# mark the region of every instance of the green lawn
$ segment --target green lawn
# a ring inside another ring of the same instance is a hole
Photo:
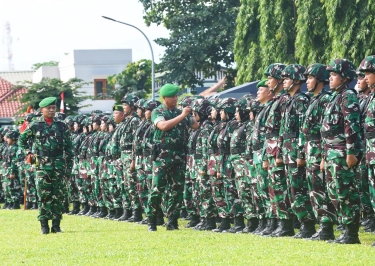
[[[361,233],[360,238],[363,245],[338,245],[287,238],[266,238],[249,234],[216,234],[209,232],[197,232],[191,229],[182,228],[186,221],[180,222],[180,231],[166,231],[164,227],[159,227],[157,232],[148,232],[147,227],[135,224],[83,217],[65,215],[61,225],[64,233],[58,234],[41,235],[39,222],[37,220],[37,211],[9,210],[0,210],[0,265],[7,265],[375,265],[375,248],[370,246],[375,239],[375,234]]]

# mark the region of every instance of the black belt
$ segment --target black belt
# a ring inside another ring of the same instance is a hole
[[[326,138],[330,136],[335,136],[339,134],[344,134],[344,130],[341,128],[336,128],[336,129],[328,131],[322,132],[321,131],[321,136],[324,138]]]
[[[230,154],[230,150],[228,149],[218,149],[218,152],[221,154]]]
[[[63,155],[63,151],[62,150],[54,151],[42,151],[38,150],[37,149],[36,154],[40,156],[53,157],[61,156]]]
[[[122,146],[121,149],[123,151],[132,150],[132,145],[124,145],[126,146]]]
[[[289,133],[285,133],[283,134],[283,138],[284,140],[288,140],[294,138],[298,137],[297,136],[296,132],[293,132]]]
[[[202,159],[203,158],[203,154],[194,154],[194,159]]]
[[[240,147],[238,148],[231,148],[230,151],[231,154],[240,154],[245,152],[245,147]]]
[[[309,135],[305,135],[305,140],[308,141],[319,140],[321,139],[321,135],[319,134],[313,134]]]
[[[195,149],[188,149],[188,153],[191,154],[195,154],[196,150],[195,152]]]
[[[254,145],[253,145],[252,149],[255,151],[256,151],[263,148],[264,144],[264,142],[259,142],[261,143],[258,143]]]
[[[265,135],[267,139],[269,139],[276,136],[279,136],[279,131],[272,131],[274,132],[266,133]]]
[[[145,150],[143,153],[144,156],[148,156],[152,154],[152,151],[150,150]]]
[[[216,148],[212,149],[208,149],[208,153],[207,151],[208,154],[213,154],[218,153],[218,149],[214,149]]]
[[[365,132],[364,134],[364,138],[367,139],[374,139],[375,137],[375,132]]]
[[[160,149],[169,150],[178,151],[182,151],[184,150],[184,146],[183,145],[165,144],[158,144],[158,146]]]

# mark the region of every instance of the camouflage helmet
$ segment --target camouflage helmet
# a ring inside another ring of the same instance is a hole
[[[42,113],[39,107],[35,112],[35,115],[38,117],[42,116]]]
[[[123,98],[121,99],[121,103],[123,103],[127,104],[131,106],[135,106],[135,105],[140,98],[138,96],[130,94],[125,94]]]
[[[67,116],[64,121],[67,125],[72,126],[74,125],[74,117],[72,116]]]
[[[327,71],[337,73],[351,81],[352,80],[355,78],[355,68],[354,64],[350,61],[346,59],[344,59],[339,58],[331,61],[327,67]]]
[[[365,76],[364,72],[360,71],[360,67],[359,66],[356,70],[356,74],[359,78],[360,77],[364,78]]]
[[[225,112],[230,113],[235,113],[235,103],[238,101],[234,98],[225,98],[220,101],[220,102],[217,106],[218,109],[223,109]]]
[[[19,138],[20,134],[18,130],[9,130],[5,135],[6,138],[11,138],[9,139],[17,140]]]
[[[146,101],[146,100],[142,98],[143,99],[139,99],[135,104],[136,107],[139,108],[144,109],[144,104]]]
[[[215,108],[216,109],[217,109],[217,105],[220,103],[220,99],[218,98],[213,98],[208,100],[211,107]]]
[[[94,110],[90,112],[90,115],[100,114],[104,113],[100,110]]]
[[[243,96],[236,102],[235,107],[238,107],[240,110],[247,111],[247,107],[250,102],[255,98],[254,96],[250,94],[247,94]]]
[[[29,122],[33,122],[31,121],[37,116],[33,113],[29,113],[31,114],[27,114],[25,118],[25,121]]]
[[[66,117],[66,114],[61,112],[57,112],[55,113],[55,117],[56,117],[60,120],[64,121]]]
[[[101,119],[104,115],[102,113],[100,114],[96,114],[91,117],[91,119],[92,123],[96,123],[96,124],[100,125],[101,121]]]
[[[83,126],[84,121],[86,118],[86,116],[81,114],[82,115],[77,115],[75,118],[74,122],[81,126],[82,124]]]
[[[306,79],[305,75],[304,74],[306,70],[307,69],[303,66],[298,64],[290,64],[282,71],[281,76],[284,78],[289,78],[295,80],[305,81]]]
[[[318,63],[316,63],[309,65],[304,74],[306,77],[310,75],[315,77],[318,81],[321,81],[327,83],[329,82],[329,76],[330,76],[326,66],[322,64]]]
[[[207,117],[209,116],[211,112],[211,108],[208,100],[204,99],[198,99],[196,100],[195,100],[194,104],[192,107],[193,111],[198,113],[201,117]]]
[[[148,100],[144,103],[143,107],[146,109],[150,110],[154,110],[156,108],[161,104],[159,101],[150,99],[151,100]]]
[[[193,102],[194,98],[193,100],[193,97],[189,96],[184,96],[186,97],[183,97],[180,101],[178,105],[182,106],[183,108],[186,107],[191,106]]]
[[[375,71],[375,55],[371,55],[366,57],[362,60],[362,61],[358,69],[359,72],[369,72],[374,73]],[[358,72],[357,75],[359,75]]]
[[[247,109],[250,113],[251,112],[258,114],[262,108],[262,104],[255,98],[256,99],[252,99],[249,103],[247,107]]]
[[[264,75],[268,77],[269,76],[273,77],[277,79],[282,79],[282,78],[281,74],[283,70],[284,70],[286,66],[283,64],[277,63],[273,63],[268,66],[264,73]]]

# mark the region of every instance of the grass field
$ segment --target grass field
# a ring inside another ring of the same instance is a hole
[[[0,265],[375,265],[375,248],[370,246],[375,239],[375,235],[361,232],[360,237],[362,245],[339,245],[287,238],[266,238],[249,234],[217,234],[209,232],[198,232],[182,227],[188,222],[180,221],[180,231],[166,231],[164,227],[159,227],[157,232],[148,232],[147,227],[135,224],[83,217],[65,215],[61,227],[65,233],[44,235],[40,234],[40,225],[36,218],[38,211],[8,210],[0,210]]]

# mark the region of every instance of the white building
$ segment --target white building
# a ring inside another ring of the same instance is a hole
[[[62,59],[57,66],[42,66],[34,73],[33,78],[34,83],[40,82],[43,77],[54,78],[59,78],[63,81],[67,81],[72,78],[78,78],[92,83],[82,88],[88,96],[95,96],[95,100],[87,100],[81,103],[82,105],[91,104],[91,106],[89,107],[79,109],[81,113],[86,113],[94,110],[111,111],[115,101],[109,97],[109,90],[114,89],[107,86],[107,77],[122,72],[128,64],[132,62],[132,49],[100,49],[98,50],[74,50]]]

